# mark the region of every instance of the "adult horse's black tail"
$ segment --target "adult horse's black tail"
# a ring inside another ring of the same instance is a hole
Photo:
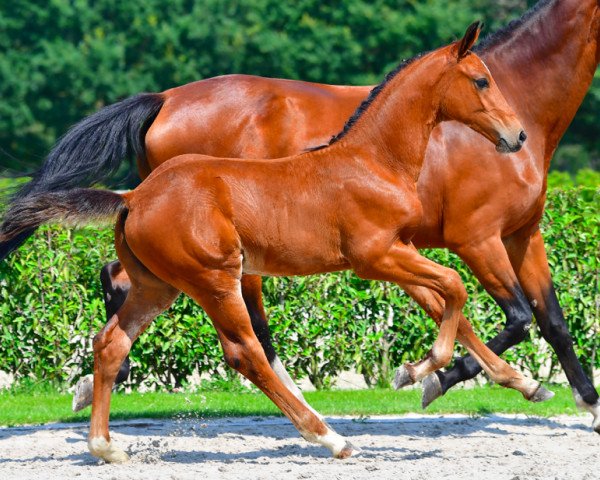
[[[145,146],[144,137],[149,127],[158,114],[164,102],[162,94],[142,93],[106,107],[75,125],[59,140],[31,181],[23,186],[10,200],[3,224],[10,222],[11,209],[14,204],[31,196],[60,190],[62,191],[78,187],[86,187],[105,181],[112,176],[126,158],[145,157]],[[8,240],[0,241],[0,261],[17,248],[30,236],[35,232],[36,226],[25,230]]]

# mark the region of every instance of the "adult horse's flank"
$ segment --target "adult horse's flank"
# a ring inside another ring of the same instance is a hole
[[[89,444],[91,453],[108,461],[124,461],[128,456],[110,441],[108,425],[111,389],[120,366],[133,342],[155,317],[171,305],[181,290],[196,300],[213,320],[228,364],[252,381],[285,413],[306,439],[323,444],[339,459],[352,455],[356,449],[327,425],[317,413],[291,392],[274,372],[254,331],[241,291],[242,272],[258,275],[300,275],[352,269],[361,277],[395,282],[403,287],[422,288],[435,292],[437,302],[445,304],[439,335],[427,357],[414,365],[405,365],[406,381],[417,381],[450,361],[458,327],[460,340],[478,357],[492,378],[531,397],[538,388],[537,382],[524,379],[478,341],[460,313],[467,296],[457,273],[421,257],[410,241],[423,218],[416,186],[430,135],[436,124],[449,119],[465,123],[506,152],[519,150],[526,135],[480,59],[468,51],[479,34],[478,24],[471,25],[461,41],[405,63],[374,90],[361,112],[329,147],[275,161],[247,161],[192,155],[177,157],[157,168],[135,191],[123,195],[99,190],[77,190],[31,195],[14,203],[0,232],[3,241],[50,220],[85,221],[98,217],[119,215],[116,230],[116,250],[132,284],[124,304],[94,340],[94,393]]]

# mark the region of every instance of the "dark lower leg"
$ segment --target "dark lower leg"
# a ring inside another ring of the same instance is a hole
[[[524,240],[517,237],[507,241],[507,249],[521,285],[531,303],[540,330],[542,335],[555,351],[572,388],[576,389],[584,401],[590,405],[595,405],[598,401],[599,397],[591,381],[586,374],[573,349],[573,341],[566,324],[562,309],[559,304],[553,284],[546,254],[543,238],[540,231],[536,230]],[[520,244],[526,245],[524,249],[520,248]]]
[[[114,261],[104,266],[101,271],[100,277],[105,305],[106,316],[107,320],[114,316],[124,303],[126,299],[131,286],[128,276],[119,261]],[[115,380],[115,385],[121,384],[127,380],[130,372],[130,362],[129,357],[125,357]]]
[[[245,275],[241,279],[242,295],[251,320],[252,328],[262,347],[268,360],[271,364],[277,356],[271,340],[271,337],[262,299],[262,277]]]
[[[521,342],[525,337],[531,325],[532,317],[532,313],[529,305],[521,288],[518,285],[514,287],[514,294],[512,298],[496,300],[506,316],[507,322],[504,330],[486,344],[495,354],[499,355],[503,353],[511,347]],[[466,356],[456,359],[453,367],[443,372],[440,371],[436,372],[441,384],[443,393],[456,384],[469,379],[473,378],[482,371],[481,367],[471,355]]]
[[[569,332],[553,286],[551,284],[549,289],[543,293],[543,304],[538,303],[534,309],[536,319],[543,337],[552,347],[556,353],[571,386],[576,389],[583,400],[590,405],[597,404],[599,396],[591,381],[585,372],[574,351],[572,338]]]

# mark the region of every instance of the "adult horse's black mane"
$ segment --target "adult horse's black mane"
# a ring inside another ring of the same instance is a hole
[[[483,53],[503,43],[511,37],[515,31],[530,22],[535,20],[534,17],[540,12],[554,3],[559,0],[539,0],[532,8],[527,11],[519,18],[512,21],[505,27],[487,36],[472,49],[476,53]]]
[[[429,52],[424,52],[404,61],[393,70],[387,74],[383,81],[372,89],[368,97],[360,104],[339,133],[331,137],[328,143],[306,149],[306,151],[316,151],[327,147],[337,142],[345,136],[374,101],[389,82],[401,71],[415,61]],[[484,53],[509,39],[516,30],[527,24],[541,11],[550,5],[555,3],[558,0],[541,0],[519,18],[512,21],[505,27],[487,36],[476,46],[472,49],[476,53]]]

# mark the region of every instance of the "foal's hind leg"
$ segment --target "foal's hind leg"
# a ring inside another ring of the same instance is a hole
[[[110,395],[115,378],[124,359],[128,354],[132,344],[154,319],[171,305],[180,292],[156,277],[135,259],[124,240],[119,228],[117,228],[116,244],[119,255],[131,276],[132,286],[124,304],[94,339],[94,375],[92,413],[88,445],[90,452],[108,462],[122,462],[127,460],[127,454],[111,442],[109,432]]]
[[[202,306],[212,320],[217,331],[222,345],[226,362],[256,385],[277,405],[296,427],[305,439],[328,447],[336,458],[347,458],[357,451],[351,444],[325,424],[319,416],[287,388],[270,366],[264,351],[253,330],[248,312],[241,294],[240,281],[224,272],[211,272],[193,282],[185,282],[182,288]]]

